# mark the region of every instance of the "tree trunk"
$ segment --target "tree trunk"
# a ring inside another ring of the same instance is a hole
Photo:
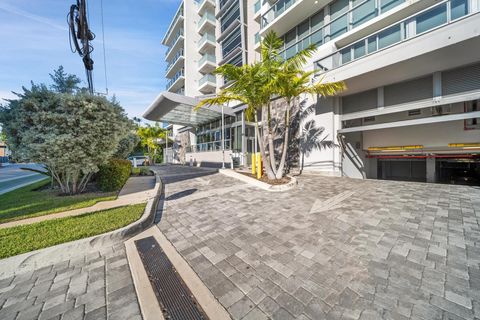
[[[299,175],[301,175],[303,173],[304,165],[304,157],[305,153],[303,152],[302,151],[301,164]]]
[[[286,155],[288,150],[289,132],[290,122],[290,108],[291,102],[287,100],[287,108],[285,114],[285,126],[286,126],[284,134],[284,141],[282,153],[280,162],[278,168],[276,172],[276,179],[280,179],[283,177],[284,173],[284,168],[286,159]]]
[[[259,127],[258,124],[258,118],[256,112],[255,113],[255,128],[259,145],[261,155],[264,161],[263,162],[264,167],[268,178],[274,180],[275,176],[268,161],[265,161],[266,157],[265,147],[263,137],[260,133]],[[256,164],[251,164],[254,165]]]
[[[270,164],[274,175],[277,175],[277,169],[276,163],[274,146],[272,130],[271,125],[271,105],[269,102],[267,106],[268,114],[267,122],[268,130],[268,138],[269,156]]]

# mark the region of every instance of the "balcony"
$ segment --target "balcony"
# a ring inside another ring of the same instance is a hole
[[[205,74],[199,81],[199,91],[205,94],[214,92],[216,88],[216,78],[214,75],[210,74]]]
[[[198,65],[198,71],[202,73],[209,73],[214,71],[216,67],[216,59],[215,55],[210,54],[206,54],[199,60]]]
[[[208,51],[214,50],[216,47],[216,39],[214,34],[212,33],[208,33],[208,32],[203,34],[202,38],[199,40],[198,45],[199,52],[203,54],[204,53]]]
[[[162,44],[168,46],[173,43],[172,39],[177,35],[176,31],[177,31],[179,27],[183,27],[184,16],[183,7],[183,3],[180,8],[178,10],[169,27],[162,42]]]
[[[173,44],[167,50],[165,54],[165,60],[168,61],[172,59],[174,53],[178,51],[179,49],[183,47],[184,36],[184,32],[183,28],[181,29],[180,29],[172,40],[171,43]]]
[[[257,0],[254,5],[254,17],[255,21],[260,22],[261,12],[262,0]]]
[[[175,92],[184,86],[185,79],[184,74],[184,70],[183,68],[177,72],[167,83],[166,88],[166,90],[171,92]]]
[[[406,0],[362,0],[356,1],[352,7],[336,8],[336,12],[331,13],[329,23],[322,27],[323,33],[326,41],[331,40],[381,15],[406,2]],[[330,7],[330,13],[333,9],[328,0],[318,0],[314,2],[313,0],[279,0],[264,13],[261,18],[261,34],[273,30],[279,34],[283,34],[290,30],[300,22],[310,17],[314,13],[319,11],[324,7]]]
[[[206,12],[202,17],[198,23],[197,28],[197,32],[201,34],[205,33],[207,30],[211,30],[215,28],[216,20],[215,15],[209,12]]]
[[[476,28],[480,23],[480,7],[469,6],[468,0],[448,0],[436,4],[414,14],[396,23],[369,35],[315,62],[314,65],[319,74],[326,73],[325,80],[347,81],[349,93],[353,93],[364,90],[369,87],[405,80],[406,74],[411,78],[445,69],[446,66],[452,68],[477,62],[480,49],[480,39]]]
[[[205,12],[205,11],[209,10],[213,12],[215,8],[215,0],[200,0],[199,4],[198,2],[197,12],[199,15],[203,15]]]
[[[182,49],[176,53],[169,64],[168,64],[166,68],[166,72],[165,76],[168,78],[170,78],[178,69],[181,65],[183,68],[184,54],[184,50]]]

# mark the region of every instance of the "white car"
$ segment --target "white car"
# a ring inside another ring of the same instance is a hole
[[[127,159],[133,164],[131,165],[135,165],[134,160],[135,158],[136,162],[136,165],[139,166],[144,166],[148,160],[149,159],[145,156],[131,156]]]

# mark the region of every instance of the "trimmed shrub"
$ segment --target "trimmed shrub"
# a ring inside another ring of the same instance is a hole
[[[127,160],[119,159],[111,159],[108,163],[100,166],[97,175],[97,185],[100,190],[107,192],[113,191],[117,191],[121,189],[127,180],[130,175],[131,169],[131,162]]]

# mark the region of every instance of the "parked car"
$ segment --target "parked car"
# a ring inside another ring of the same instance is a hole
[[[142,166],[147,165],[148,161],[148,158],[145,156],[131,156],[127,159],[133,164],[131,165],[135,165],[134,163],[134,159],[136,159],[136,162],[137,166]]]

